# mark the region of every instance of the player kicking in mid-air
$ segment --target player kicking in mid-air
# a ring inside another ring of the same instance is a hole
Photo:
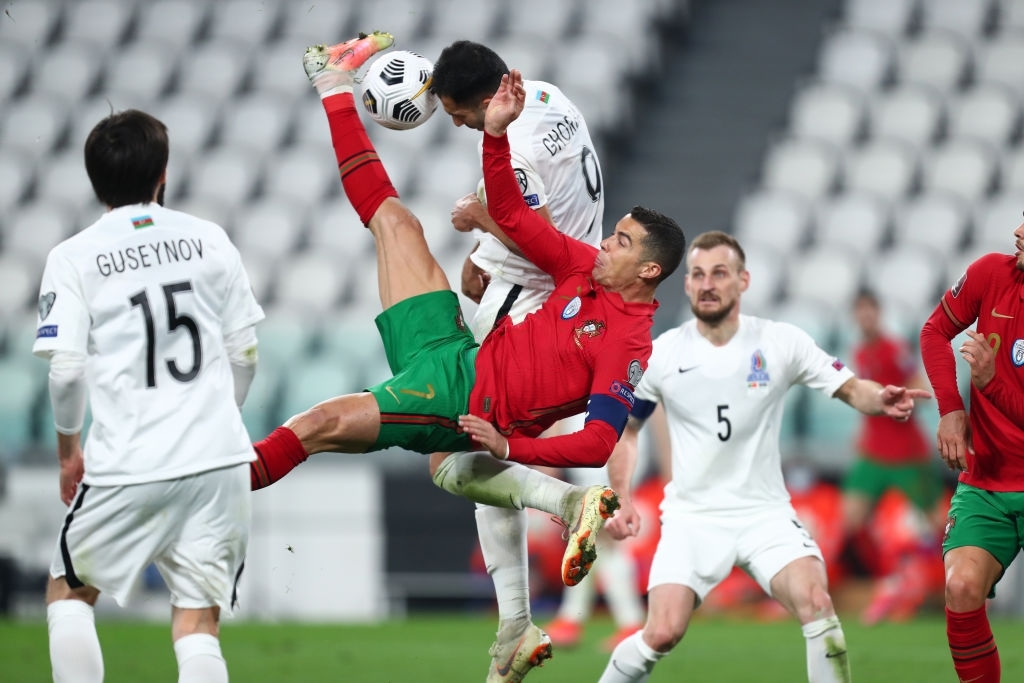
[[[423,453],[453,453],[431,470],[440,487],[475,501],[499,506],[532,507],[557,515],[570,529],[562,576],[570,585],[582,580],[596,556],[595,536],[618,505],[616,494],[606,487],[575,487],[514,463],[599,467],[605,463],[621,433],[650,352],[655,289],[679,265],[686,244],[682,231],[672,219],[640,206],[621,219],[599,250],[564,236],[531,210],[521,196],[511,167],[506,128],[523,111],[525,92],[518,70],[505,77],[486,110],[482,159],[489,214],[495,221],[494,235],[549,273],[556,283],[552,294],[537,312],[515,326],[505,318],[479,347],[464,322],[457,298],[427,245],[418,219],[402,204],[364,130],[353,97],[354,72],[368,57],[394,43],[390,34],[376,33],[334,46],[308,49],[303,62],[325,108],[345,193],[376,243],[382,313],[376,320],[394,376],[361,393],[331,398],[292,418],[256,446],[258,458],[253,467],[252,488],[268,486],[316,452],[364,453],[397,446]],[[532,624],[523,633],[500,634],[492,655],[500,681],[517,681],[550,655],[550,640]],[[543,439],[534,438],[557,421],[587,410],[585,427],[576,433]],[[468,452],[482,447],[495,457]]]

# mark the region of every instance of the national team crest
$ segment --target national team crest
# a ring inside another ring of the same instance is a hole
[[[944,531],[943,538],[943,543],[948,541],[951,530],[955,527],[956,521],[956,516],[952,514],[948,516]]]
[[[38,302],[38,313],[41,321],[46,319],[50,313],[55,302],[56,295],[54,291],[50,291],[40,295]]]
[[[602,321],[588,320],[574,330],[575,342],[578,347],[582,349],[581,337],[587,337],[593,338],[600,335],[607,325]]]
[[[770,376],[766,368],[766,361],[761,350],[759,349],[752,354],[750,364],[750,372],[747,377],[748,388],[754,388],[766,386],[770,380]]]

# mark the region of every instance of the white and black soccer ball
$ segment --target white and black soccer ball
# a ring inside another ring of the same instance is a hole
[[[437,106],[438,99],[429,89],[433,66],[430,60],[414,52],[399,50],[383,54],[370,64],[362,80],[362,105],[374,121],[387,128],[399,130],[411,129],[420,125],[430,118]]]

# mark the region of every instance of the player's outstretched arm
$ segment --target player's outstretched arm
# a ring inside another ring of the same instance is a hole
[[[874,381],[853,377],[846,382],[836,391],[835,396],[866,415],[885,415],[899,421],[907,421],[913,412],[915,399],[932,399],[931,393],[921,389],[911,389],[890,385],[883,387]]]

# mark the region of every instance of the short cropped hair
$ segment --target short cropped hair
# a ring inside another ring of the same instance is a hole
[[[499,55],[489,48],[479,43],[467,40],[459,40],[444,48],[435,63],[432,75],[430,90],[439,97],[447,97],[459,105],[475,105],[484,98],[492,97],[500,85],[502,76],[509,73],[509,68]]]
[[[745,270],[745,252],[736,238],[729,234],[718,230],[705,232],[700,234],[692,240],[689,250],[691,252],[697,249],[709,250],[719,246],[725,246],[731,248],[737,255],[738,259],[739,271]]]
[[[111,114],[97,123],[88,136],[84,147],[85,167],[97,198],[112,208],[133,204],[151,202],[167,166],[169,151],[167,128],[161,121],[142,111],[131,109]]]
[[[655,281],[656,285],[671,275],[679,266],[686,248],[685,236],[680,226],[671,218],[659,212],[640,206],[634,206],[630,211],[630,217],[642,225],[648,233],[642,243],[642,259],[658,263],[661,267],[661,273]]]

